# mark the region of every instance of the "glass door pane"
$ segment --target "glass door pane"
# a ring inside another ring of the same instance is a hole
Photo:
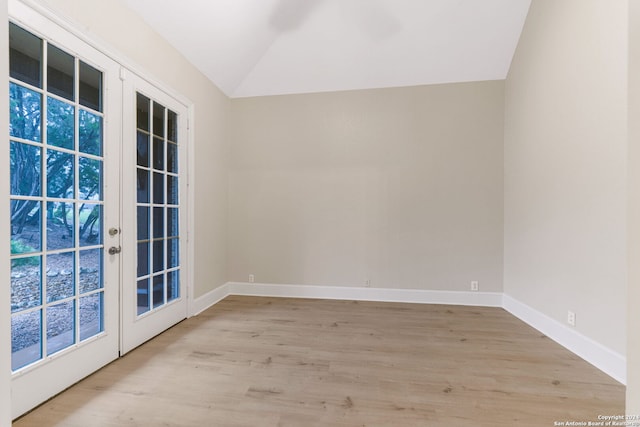
[[[102,208],[104,203],[102,171],[102,129],[103,113],[100,103],[94,101],[101,98],[102,72],[14,24],[10,24],[10,99],[11,249],[12,337],[12,369],[16,371],[90,338],[104,331],[102,256],[104,248],[102,237]],[[77,93],[87,93],[86,87],[93,88],[92,102],[87,102]],[[90,75],[91,79],[80,80],[82,75]]]
[[[136,93],[136,129],[137,151],[136,161],[137,191],[137,236],[138,260],[136,294],[137,316],[160,308],[180,297],[180,288],[178,282],[180,266],[179,253],[180,237],[178,233],[179,214],[177,113],[140,93]]]

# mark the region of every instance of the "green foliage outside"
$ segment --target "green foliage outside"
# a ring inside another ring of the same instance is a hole
[[[18,254],[34,252],[37,250],[36,249],[17,240],[11,240],[11,254]],[[12,260],[12,267],[25,266],[35,266],[39,263],[37,257],[30,257],[26,258],[18,258]]]
[[[43,100],[40,94],[20,85],[10,83],[10,135],[30,141],[36,144],[12,142],[10,153],[11,183],[11,194],[23,196],[42,196],[42,175],[44,175],[48,198],[75,198],[74,188],[77,188],[79,198],[88,201],[99,200],[102,186],[102,161],[79,155],[76,175],[75,155],[56,149],[59,147],[73,149],[74,135],[78,134],[79,152],[100,156],[102,151],[102,120],[100,116],[84,109],[74,110],[73,105],[51,98]],[[73,223],[73,215],[69,205],[61,202],[55,212],[51,203],[44,207],[32,200],[22,200],[14,199],[11,204],[11,215],[12,235],[20,234],[28,224],[35,224],[40,216],[40,208],[48,209],[47,219],[57,221],[65,225],[71,234]],[[79,230],[80,239],[90,234],[99,217],[100,211],[99,205],[90,204],[80,206],[81,217],[89,217]],[[41,144],[44,128],[49,148],[46,152]],[[42,101],[47,102],[48,107],[46,117],[42,116]],[[79,115],[79,128],[75,129],[75,116],[77,110]]]

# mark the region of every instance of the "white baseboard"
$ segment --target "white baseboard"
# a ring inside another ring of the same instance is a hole
[[[236,282],[229,282],[194,300],[190,312],[195,316],[230,295],[300,298],[328,299],[435,304],[461,305],[474,306],[500,307],[539,331],[624,385],[626,385],[626,358],[557,321],[503,293],[440,291],[409,289],[391,289],[351,287],[271,284]]]
[[[626,386],[626,358],[558,321],[530,307],[505,294],[503,298],[503,308],[513,315],[544,334],[564,347],[621,383]]]
[[[411,289],[392,289],[357,287],[351,287],[271,284],[236,282],[229,282],[229,293],[235,295],[304,298],[350,300],[436,304],[502,307],[502,293],[476,292],[438,291]]]
[[[225,284],[221,286],[193,300],[193,301],[189,308],[189,317],[195,316],[199,314],[212,306],[216,304],[229,295],[229,284]]]

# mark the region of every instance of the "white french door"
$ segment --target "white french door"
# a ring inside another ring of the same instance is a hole
[[[19,416],[137,346],[187,317],[186,228],[188,107],[132,73],[124,72],[120,64],[41,14],[16,0],[10,0],[10,121],[8,147],[10,151],[12,390],[12,419]]]
[[[183,265],[186,259],[186,240],[182,237],[187,229],[186,201],[187,191],[186,187],[187,107],[137,75],[130,73],[124,80],[124,135],[126,148],[123,153],[123,230],[123,245],[133,250],[123,258],[123,282],[121,348],[123,354],[129,351],[187,317],[186,270]]]
[[[108,228],[118,229],[120,221],[120,119],[122,95],[118,64],[19,2],[11,1],[9,7],[10,23],[10,131],[8,142],[10,152],[11,244],[12,416],[16,417],[118,357],[120,262],[119,255],[109,255],[107,248],[120,246],[119,234],[108,234]]]

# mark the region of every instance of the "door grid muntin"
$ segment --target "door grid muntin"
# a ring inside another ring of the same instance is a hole
[[[104,332],[103,216],[104,210],[103,177],[104,170],[103,143],[103,73],[98,69],[11,22],[10,27],[10,126],[9,145],[11,161],[11,262],[12,370],[16,371],[46,359],[62,350],[74,347]]]
[[[136,122],[137,158],[136,163],[137,199],[136,209],[137,229],[137,254],[136,315],[140,316],[157,310],[171,302],[180,299],[180,240],[179,227],[180,205],[178,155],[178,114],[144,94],[137,92],[136,97]]]

